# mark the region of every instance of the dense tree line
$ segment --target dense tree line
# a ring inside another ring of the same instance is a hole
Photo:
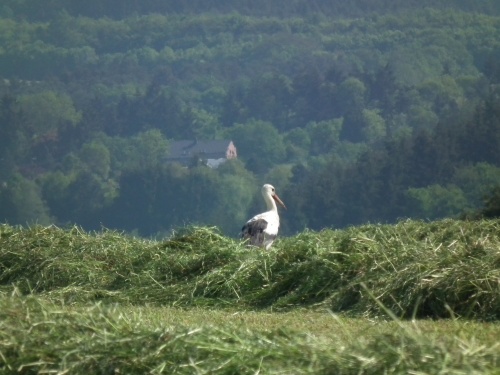
[[[150,235],[191,223],[220,226],[227,234],[236,234],[243,220],[263,207],[257,187],[264,182],[274,183],[290,208],[284,216],[284,232],[291,233],[306,228],[339,227],[370,221],[391,222],[403,217],[436,218],[473,212],[482,206],[485,216],[494,213],[500,178],[500,26],[497,1],[486,1],[473,6],[467,1],[449,1],[439,5],[408,2],[360,1],[342,4],[320,1],[265,2],[216,2],[126,1],[95,4],[55,0],[44,3],[8,0],[0,11],[0,99],[0,219],[14,223],[78,223],[92,230],[104,226]],[[195,163],[189,168],[164,162],[172,139],[233,139],[240,158],[214,170]]]
[[[424,130],[412,137],[386,140],[379,146],[366,151],[352,164],[342,164],[334,156],[320,169],[300,169],[296,172],[307,176],[306,181],[300,184],[290,184],[286,196],[295,197],[300,196],[299,210],[305,219],[304,226],[321,228],[325,220],[341,226],[345,223],[358,224],[365,222],[393,221],[397,218],[416,217],[431,219],[456,215],[461,212],[473,211],[482,204],[482,200],[492,193],[500,183],[500,158],[498,133],[500,129],[500,104],[497,93],[492,100],[479,104],[471,118],[460,122],[440,122],[432,133]],[[491,138],[487,143],[480,134],[489,134]],[[493,194],[488,201],[491,208],[494,203]]]
[[[181,2],[174,0],[149,0],[145,1],[129,0],[109,0],[105,2],[90,0],[86,3],[75,0],[50,0],[42,4],[35,0],[5,0],[2,11],[4,15],[27,17],[31,19],[49,19],[55,15],[59,9],[64,9],[74,16],[122,18],[136,14],[163,13],[188,14],[237,12],[254,16],[276,16],[287,17],[299,15],[315,16],[319,14],[336,17],[356,17],[363,16],[368,13],[373,14],[384,13],[388,8],[393,12],[398,12],[412,10],[418,7],[434,7],[445,9],[450,7],[466,11],[484,12],[492,14],[500,12],[500,5],[494,1],[473,2],[465,0],[449,0],[441,1],[437,4],[431,0],[410,1],[406,0],[353,0],[349,2],[334,2],[326,0],[291,0],[287,2],[272,0],[192,0]]]

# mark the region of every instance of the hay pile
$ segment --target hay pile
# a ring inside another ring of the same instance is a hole
[[[72,308],[45,302],[33,296],[0,298],[0,373],[5,374],[181,374],[378,374],[386,373],[397,374],[476,374],[497,373],[499,362],[497,341],[498,327],[492,327],[492,336],[480,342],[456,336],[456,329],[444,330],[444,335],[423,331],[412,323],[375,327],[362,332],[352,326],[354,319],[339,319],[331,326],[332,332],[327,339],[283,328],[271,330],[250,330],[229,325],[216,326],[205,324],[192,326],[166,325],[151,327],[144,323],[140,315],[122,312],[119,306],[105,306],[101,304]]]
[[[400,317],[448,317],[452,315],[496,320],[500,315],[500,220],[470,221],[445,220],[437,222],[404,221],[394,225],[368,225],[340,230],[306,231],[293,237],[281,239],[270,251],[248,249],[238,242],[223,236],[214,228],[197,227],[187,228],[162,241],[145,240],[127,236],[114,231],[87,233],[76,227],[68,229],[38,226],[27,228],[0,226],[0,292],[11,293],[14,288],[20,293],[42,295],[50,300],[62,300],[66,303],[103,301],[136,304],[152,304],[178,306],[197,306],[287,309],[299,306],[326,307],[336,312],[340,311],[373,316],[391,312]]]

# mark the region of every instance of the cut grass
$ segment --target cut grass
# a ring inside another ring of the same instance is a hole
[[[238,242],[222,236],[215,228],[187,228],[162,241],[138,239],[112,231],[87,233],[78,228],[0,226],[0,373],[108,374],[112,373],[225,374],[425,374],[498,374],[500,365],[500,324],[486,321],[500,318],[500,220],[470,222],[447,220],[430,223],[407,221],[392,225],[369,225],[341,230],[308,231],[280,240],[271,251],[248,249]],[[453,318],[446,320],[416,320],[420,317]]]
[[[500,330],[499,324],[450,321],[439,322],[425,321],[373,321],[302,310],[285,313],[247,312],[233,312],[221,310],[95,305],[83,307],[57,305],[38,298],[5,297],[0,302],[0,370],[4,373],[52,373],[91,374],[117,373],[138,374],[153,373],[183,374],[204,373],[229,374],[284,374],[351,374],[410,373],[475,374],[494,373],[500,364],[498,337]]]
[[[0,288],[8,292],[13,286],[25,294],[31,293],[68,303],[94,302],[191,306],[229,307],[241,309],[289,309],[301,306],[310,306],[372,317],[387,314],[382,305],[400,317],[448,317],[452,315],[486,320],[500,318],[500,220],[467,221],[445,220],[438,222],[403,221],[395,225],[368,225],[340,230],[306,231],[294,237],[282,239],[269,251],[249,249],[238,242],[223,236],[214,228],[187,228],[160,242],[129,237],[114,231],[87,233],[76,227],[65,230],[54,227],[40,227],[24,228],[0,226]]]

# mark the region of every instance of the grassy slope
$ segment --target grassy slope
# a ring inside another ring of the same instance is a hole
[[[394,225],[369,225],[338,231],[304,232],[294,237],[282,239],[270,252],[250,250],[208,228],[192,228],[184,230],[163,241],[150,241],[133,238],[111,231],[87,233],[75,228],[65,230],[53,227],[16,228],[4,225],[0,228],[0,372],[7,373],[69,370],[73,373],[107,373],[119,370],[123,373],[257,373],[406,373],[413,371],[432,373],[489,373],[499,367],[498,324],[471,320],[401,321],[395,316],[436,318],[457,315],[483,320],[499,318],[500,270],[499,221],[465,222],[449,220],[429,223],[407,221]],[[334,315],[326,310],[347,314]],[[379,316],[393,318],[386,321]]]

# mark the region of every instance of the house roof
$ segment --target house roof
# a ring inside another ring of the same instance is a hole
[[[170,142],[170,152],[167,159],[178,159],[189,158],[195,155],[215,156],[224,157],[226,152],[232,141],[228,140],[206,140],[202,141],[192,140],[183,140],[179,141]]]

